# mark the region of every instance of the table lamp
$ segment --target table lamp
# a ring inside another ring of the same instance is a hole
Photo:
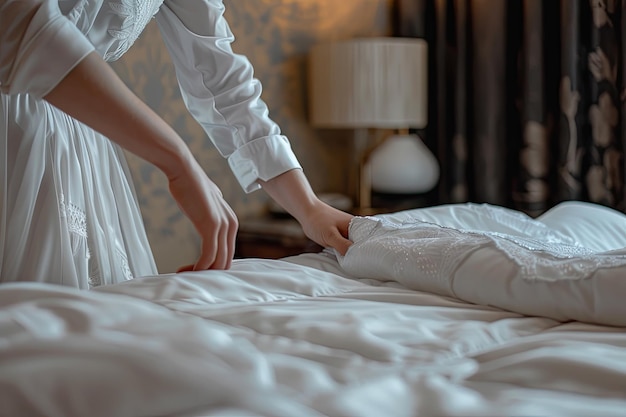
[[[370,207],[372,190],[385,193],[404,194],[418,194],[432,190],[439,178],[439,164],[435,157],[417,135],[408,133],[410,128],[421,129],[427,125],[427,43],[421,38],[375,37],[323,43],[314,46],[309,56],[309,99],[310,121],[313,126],[321,128],[353,128],[369,139],[359,141],[356,136],[354,151],[357,157],[359,168],[357,198],[357,208],[366,209]],[[370,144],[369,132],[373,129],[391,129],[394,133]]]

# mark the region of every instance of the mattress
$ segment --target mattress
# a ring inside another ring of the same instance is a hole
[[[110,417],[119,416],[434,416],[623,416],[626,405],[626,335],[623,327],[518,312],[502,306],[469,302],[453,295],[415,289],[389,276],[366,277],[347,266],[347,260],[328,250],[317,254],[304,254],[280,260],[239,259],[229,271],[208,271],[144,277],[90,291],[83,291],[37,283],[13,283],[0,285],[0,416]],[[581,224],[572,231],[566,219],[580,215],[580,205],[549,213],[543,220],[550,228],[579,241],[590,235],[588,246],[596,251],[613,250],[620,245],[621,214],[603,216],[603,224]],[[407,218],[438,222],[438,226],[485,229],[486,223],[474,224],[476,212],[484,218],[484,206],[464,206],[398,213],[369,220],[406,223]],[[599,227],[608,227],[606,237],[597,239]]]

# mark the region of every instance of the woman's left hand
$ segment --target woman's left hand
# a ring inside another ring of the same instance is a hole
[[[306,235],[312,240],[322,246],[333,248],[341,255],[345,255],[352,243],[348,238],[348,230],[350,222],[354,216],[334,208],[319,200],[317,200],[305,216],[299,220]]]
[[[306,235],[315,242],[324,247],[331,247],[338,251],[341,255],[345,255],[352,243],[348,238],[348,228],[353,216],[330,206],[319,199],[312,190],[302,170],[298,169],[292,169],[268,181],[261,181],[264,190],[300,223]]]

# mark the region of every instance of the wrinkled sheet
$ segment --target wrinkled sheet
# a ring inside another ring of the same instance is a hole
[[[409,289],[398,282],[353,278],[344,273],[332,253],[302,255],[282,260],[236,260],[231,271],[209,271],[148,277],[85,292],[37,283],[14,283],[0,286],[0,415],[37,417],[198,416],[460,416],[623,416],[626,409],[626,336],[624,329],[575,322],[563,323],[547,318],[533,317]]]

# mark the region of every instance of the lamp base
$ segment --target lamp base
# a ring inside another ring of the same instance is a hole
[[[432,190],[439,180],[440,170],[439,164],[435,156],[417,135],[404,134],[406,135],[392,135],[370,153],[368,162],[371,181],[371,189],[377,192],[395,194],[421,194]]]

